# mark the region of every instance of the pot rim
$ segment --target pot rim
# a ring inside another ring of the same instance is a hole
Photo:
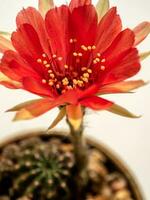
[[[133,191],[137,199],[135,200],[145,200],[144,196],[143,198],[143,193],[141,188],[138,186],[140,185],[132,170],[130,168],[122,159],[116,152],[102,142],[100,141],[96,141],[96,139],[90,136],[87,136],[86,138],[88,143],[93,144],[91,145],[95,147],[98,149],[108,157],[118,168],[125,176],[128,180]],[[37,129],[39,130],[33,129],[29,129],[31,130],[20,131],[16,132],[13,136],[9,136],[1,141],[0,142],[0,148],[2,148],[6,145],[8,145],[8,144],[18,140],[27,138],[28,137],[33,136],[46,135],[44,129]],[[56,129],[57,130],[51,130],[48,135],[51,136],[65,136],[69,137],[68,131]]]

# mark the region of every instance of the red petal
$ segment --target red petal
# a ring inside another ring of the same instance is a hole
[[[140,24],[136,27],[135,27],[133,31],[134,31],[135,35],[135,45],[138,45],[140,43],[149,35],[150,31],[150,22],[143,22]]]
[[[81,101],[80,100],[80,104],[86,107],[90,108],[94,110],[104,110],[108,108],[113,105],[113,103],[107,100],[96,96],[92,96],[92,97],[87,98]]]
[[[109,65],[110,62],[111,64],[114,58],[116,61],[116,56],[117,58],[119,54],[120,55],[126,51],[134,46],[134,41],[135,37],[133,31],[129,29],[126,29],[120,33],[116,38],[108,49],[104,54],[105,58],[106,57],[108,65]]]
[[[71,1],[69,6],[72,11],[74,8],[86,5],[90,5],[91,4],[91,0],[71,0]]]
[[[114,62],[112,66],[111,63],[108,68],[104,73],[102,79],[103,79],[102,83],[105,84],[116,82],[122,81],[129,78],[133,76],[139,71],[141,66],[139,60],[138,52],[137,49],[131,49],[127,51],[123,58],[117,61],[116,62],[114,66]]]
[[[80,90],[76,91],[78,92],[78,97],[80,100],[93,95],[97,94],[98,90],[99,92],[99,87],[101,87],[97,84],[93,84],[93,85],[84,90]]]
[[[29,64],[24,61],[24,59],[19,56],[16,52],[9,50],[10,51],[6,51],[1,61],[0,69],[5,75],[14,80],[18,81],[22,81],[22,78],[27,76],[31,76],[35,78],[39,78],[39,75],[31,68]]]
[[[120,32],[122,28],[121,20],[119,16],[120,15],[117,15],[116,7],[115,9],[114,7],[109,10],[99,23],[97,32],[97,36],[96,41],[97,51],[101,53],[105,51],[111,44],[116,37]]]
[[[47,85],[42,83],[42,80],[35,79],[30,77],[26,77],[23,79],[23,83],[24,89],[36,94],[43,96],[46,96],[54,98],[55,96],[52,91],[50,87]]]
[[[11,43],[11,41],[0,35],[0,53],[3,53],[8,50],[12,49],[13,50],[14,49]]]
[[[97,14],[94,6],[90,5],[85,6],[79,7],[78,7],[73,10],[71,17],[71,25],[72,37],[77,39],[80,46],[81,45],[93,45],[95,40],[97,25],[97,20],[98,22],[97,15]]]
[[[48,37],[45,26],[45,24],[44,20],[41,15],[35,8],[29,7],[27,9],[23,9],[17,16],[16,20],[18,28],[20,27],[20,25],[24,24],[28,24],[32,25],[37,33],[42,47],[45,53],[50,54],[49,52]]]
[[[58,56],[63,56],[65,60],[67,58],[67,54],[69,50],[69,38],[70,40],[69,31],[69,27],[68,23],[70,12],[69,13],[69,8],[66,6],[62,6],[51,10],[47,13],[45,21],[47,30],[49,35],[52,52],[55,54],[57,53]]]
[[[60,101],[60,105],[66,104],[70,104],[75,105],[78,103],[78,94],[76,90],[70,90],[60,96],[58,98],[59,103]]]
[[[40,44],[40,41],[36,32],[32,26],[28,24],[22,24],[17,30],[17,32],[14,32],[12,35],[12,42],[15,48],[20,54],[22,56],[25,58],[30,57],[35,58],[35,60],[41,56],[43,52],[42,48]]]

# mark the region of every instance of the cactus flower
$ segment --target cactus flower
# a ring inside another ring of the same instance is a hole
[[[128,92],[145,84],[143,80],[126,80],[137,74],[141,67],[140,60],[140,56],[136,47],[141,42],[146,38],[150,31],[150,22],[144,22],[132,30],[128,28],[122,30],[122,25],[120,17],[117,13],[116,7],[109,8],[109,4],[104,6],[102,2],[106,3],[107,1],[98,2],[97,7],[93,6],[90,0],[71,0],[70,5],[63,5],[59,7],[55,7],[53,1],[39,0],[39,11],[32,7],[21,10],[18,14],[16,19],[17,27],[16,31],[12,33],[10,39],[6,38],[2,32],[0,35],[0,50],[3,55],[0,64],[0,84],[12,89],[22,89],[38,95],[42,98],[30,101],[19,105],[8,111],[17,111],[15,120],[26,119],[30,119],[41,115],[53,108],[61,106],[66,107],[69,117],[72,112],[72,106],[85,108],[86,107],[96,110],[105,110],[130,117],[135,117],[129,111],[102,97],[102,95],[112,93],[123,93]],[[61,112],[58,118],[61,118],[66,114]],[[81,118],[81,113],[78,114]]]

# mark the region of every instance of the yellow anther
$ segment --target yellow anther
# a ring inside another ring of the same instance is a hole
[[[38,64],[39,63],[42,63],[42,60],[41,59],[37,59]]]
[[[70,85],[66,87],[68,88],[66,89],[70,89],[69,90],[74,88]]]
[[[46,58],[47,56],[44,52],[42,55],[43,58]]]
[[[73,82],[76,86],[78,82],[76,79],[73,79]]]
[[[83,76],[85,78],[89,78],[89,74],[88,73],[84,73]]]
[[[98,55],[96,56],[101,57],[101,54],[99,53],[96,54]]]
[[[54,85],[54,82],[53,81],[49,81],[49,85],[52,86]]]
[[[102,59],[101,61],[102,63],[106,61],[106,59]]]
[[[45,67],[48,68],[50,67],[50,64],[46,64]]]
[[[87,70],[88,73],[92,73],[92,70],[90,69]]]
[[[92,47],[92,50],[95,50],[96,48],[96,46],[94,44]]]
[[[62,81],[63,85],[68,85],[69,83],[68,78],[65,77]]]
[[[56,88],[59,89],[60,87],[59,83],[58,85],[57,83]]]
[[[89,50],[88,49],[85,45],[82,45],[81,48],[82,49],[85,51]]]
[[[44,83],[48,82],[44,79],[42,79],[42,83],[46,84]]]
[[[78,80],[77,82],[78,86],[82,87],[83,85],[83,81],[82,80]]]
[[[100,58],[98,58],[94,59],[98,62],[100,62]]]
[[[84,55],[82,53],[78,53],[78,56],[81,57]]]
[[[56,76],[52,73],[51,75],[50,73],[50,77],[53,78]]]
[[[63,58],[62,57],[58,57],[58,59],[60,62]]]
[[[48,73],[52,73],[52,70],[48,70]]]
[[[88,69],[86,67],[82,67],[81,69],[82,71],[86,71]]]
[[[88,78],[84,78],[83,76],[82,80],[87,83],[88,83]]]
[[[96,58],[94,61],[93,59],[93,63],[96,64],[97,64]]]
[[[45,59],[43,62],[44,66],[45,65],[48,63]]]
[[[78,56],[78,53],[74,52],[73,55],[74,56],[76,56],[74,57]]]
[[[69,42],[72,43],[75,41],[72,39],[70,39]]]
[[[104,71],[105,70],[105,66],[101,66],[101,70]]]
[[[65,69],[68,69],[69,67],[66,63],[64,66]]]
[[[93,48],[90,46],[88,46],[88,50],[91,50]]]
[[[54,53],[52,57],[55,58],[58,56],[55,54]]]

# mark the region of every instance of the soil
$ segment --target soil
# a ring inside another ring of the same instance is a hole
[[[68,137],[67,136],[53,135],[48,136],[43,134],[35,136],[28,136],[24,138],[10,142],[0,148],[0,200],[78,200],[75,196],[74,174],[75,174],[76,165],[73,154],[73,147]],[[130,183],[127,178],[118,167],[104,152],[99,150],[95,146],[88,143],[88,148],[89,162],[88,169],[89,179],[88,184],[83,193],[83,200],[137,200]]]

